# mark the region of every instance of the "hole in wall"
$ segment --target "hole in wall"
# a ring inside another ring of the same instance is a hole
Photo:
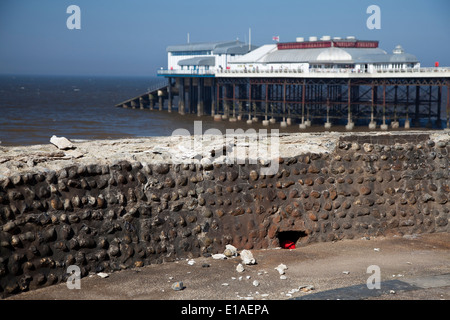
[[[294,231],[290,230],[292,231],[280,231],[277,233],[277,237],[279,241],[281,248],[286,249],[294,249],[300,242],[304,242],[302,240],[306,239],[307,235],[305,231]]]

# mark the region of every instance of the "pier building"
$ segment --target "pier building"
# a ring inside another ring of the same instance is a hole
[[[371,129],[406,128],[423,126],[437,128],[450,127],[450,67],[422,67],[418,58],[399,45],[389,50],[380,49],[379,41],[358,39],[354,36],[340,37],[323,36],[319,37],[312,36],[308,38],[299,37],[294,41],[256,46],[237,41],[231,41],[175,45],[167,47],[168,61],[167,69],[158,70],[158,75],[163,81],[143,95],[132,98],[117,105],[122,107],[159,109],[182,114],[195,112],[198,116],[211,115],[216,120],[238,121],[246,120],[248,124],[261,120],[264,126],[279,122],[281,127],[297,124],[302,131],[313,124],[322,124],[329,129],[335,124],[344,125],[350,131],[357,125],[367,125]]]

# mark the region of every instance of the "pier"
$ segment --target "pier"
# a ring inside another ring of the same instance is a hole
[[[378,48],[378,41],[363,41],[350,37],[343,39],[324,36],[319,40],[298,38],[297,42],[253,47],[237,42],[190,44],[168,47],[168,69],[158,71],[157,75],[166,80],[141,95],[118,104],[117,107],[136,108],[202,115],[209,115],[218,121],[245,121],[250,125],[255,122],[261,122],[265,127],[279,123],[281,128],[297,124],[300,131],[314,125],[323,125],[327,130],[338,124],[351,131],[356,126],[367,126],[371,130],[382,130],[417,127],[438,128],[450,128],[450,67],[437,67],[423,68],[413,55],[405,53],[401,46],[397,46],[391,55]]]

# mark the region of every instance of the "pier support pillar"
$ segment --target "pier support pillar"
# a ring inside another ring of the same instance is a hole
[[[409,112],[409,86],[406,86],[406,112],[404,128],[407,129],[411,128],[410,127]]]
[[[258,119],[256,115],[257,107],[256,103],[255,102],[251,105],[253,105],[254,115],[252,119],[253,122],[258,122]]]
[[[376,129],[376,122],[374,120],[374,112],[375,94],[375,88],[372,84],[372,91],[371,108],[371,120],[369,124],[369,129],[372,130]]]
[[[173,104],[173,99],[172,86],[172,82],[171,78],[168,78],[168,112],[170,113],[172,112]]]
[[[214,119],[215,118],[216,112],[216,106],[218,103],[218,97],[217,95],[216,97],[216,92],[218,96],[219,91],[219,86],[217,83],[217,88],[214,82],[216,81],[212,80],[211,87],[211,115]]]
[[[179,114],[184,115],[185,113],[185,93],[184,78],[179,78],[178,89],[179,87],[179,93],[178,110]]]
[[[189,78],[188,90],[187,103],[186,103],[187,105],[188,113],[192,113],[193,105],[192,107],[193,101],[193,92],[194,94],[193,85],[193,78]]]
[[[346,126],[345,125],[346,130],[353,130],[354,126],[354,123],[352,122],[351,113],[351,84],[349,79],[348,86],[348,122]]]
[[[231,103],[232,109],[232,114],[230,118],[229,119],[230,122],[235,122],[237,121],[236,116],[236,86],[237,85],[233,84],[232,99]]]
[[[447,84],[447,96],[446,94],[447,99],[446,114],[447,126],[446,124],[447,130],[450,130],[450,84]]]
[[[329,115],[330,103],[328,98],[327,97],[327,101],[326,110],[327,114],[326,119],[326,124],[325,122],[324,126],[326,129],[330,129],[331,127],[331,122],[329,120]]]
[[[438,88],[437,106],[437,119],[436,124],[439,129],[442,128],[441,113],[442,94],[442,85],[439,85]]]
[[[149,94],[149,109],[152,110],[154,109],[155,103],[155,98],[153,94]]]
[[[305,107],[305,90],[306,88],[305,81],[304,79],[302,86],[301,95],[302,93],[302,107],[301,118],[301,122],[299,126],[299,128],[303,130],[306,129],[305,118],[305,113],[304,115]]]
[[[160,92],[158,91],[159,106],[159,110],[162,111],[163,109],[164,99],[162,91]]]
[[[204,83],[202,78],[198,78],[198,93],[197,112],[197,116],[203,116],[204,114],[204,101],[203,97],[204,93]]]
[[[380,124],[380,129],[382,130],[386,130],[388,129],[388,125],[386,123],[386,90],[386,86],[387,85],[383,84],[383,121],[381,125]]]
[[[416,87],[415,108],[415,112],[414,125],[415,127],[419,127],[420,125],[420,87],[418,84]]]
[[[397,119],[397,114],[398,96],[398,87],[397,84],[394,88],[394,118],[392,122],[391,123],[391,127],[394,128],[399,128],[399,123]]]

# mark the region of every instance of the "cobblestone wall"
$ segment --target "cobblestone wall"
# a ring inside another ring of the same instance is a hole
[[[318,241],[331,241],[366,236],[439,232],[449,232],[450,190],[449,176],[450,146],[447,142],[432,142],[426,134],[405,138],[352,136],[342,139],[334,151],[328,154],[303,154],[296,157],[280,158],[278,173],[272,176],[260,176],[258,165],[170,165],[166,164],[144,165],[138,162],[123,161],[112,165],[77,165],[54,172],[15,175],[0,181],[0,295],[4,297],[23,291],[66,281],[68,265],[79,265],[83,277],[90,272],[111,271],[221,252],[228,243],[240,249],[276,248],[282,238],[291,238],[299,246]]]

